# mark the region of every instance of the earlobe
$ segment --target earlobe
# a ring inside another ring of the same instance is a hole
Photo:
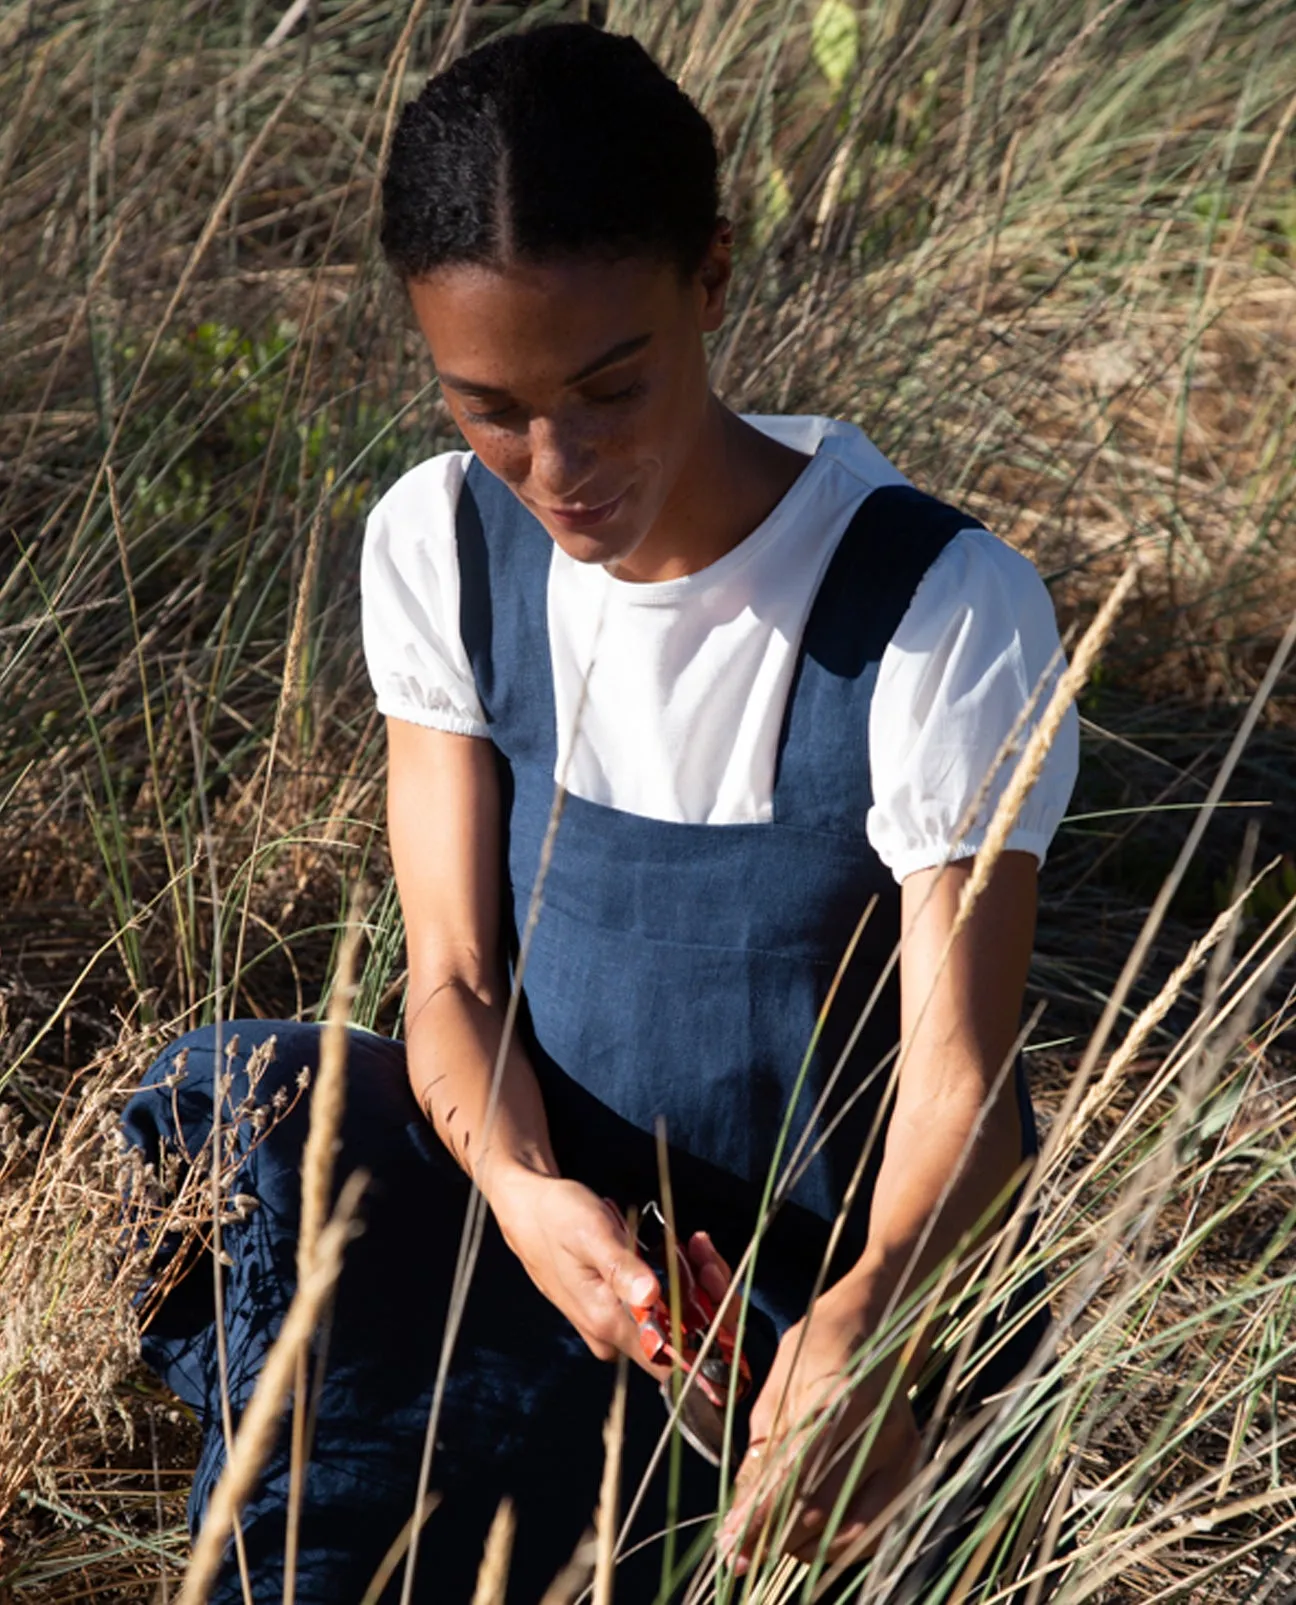
[[[708,334],[720,328],[724,320],[729,278],[727,273],[722,280],[714,284],[706,283],[706,297],[703,307],[701,321],[702,330]]]
[[[711,332],[720,327],[724,317],[728,287],[732,277],[733,227],[727,219],[721,217],[700,271],[700,280],[704,293],[702,312],[702,326],[705,332]]]

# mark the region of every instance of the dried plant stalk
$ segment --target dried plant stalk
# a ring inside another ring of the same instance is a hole
[[[329,1209],[335,1158],[345,1105],[348,1026],[355,990],[355,959],[361,935],[360,923],[353,917],[344,935],[334,987],[330,999],[311,1101],[311,1120],[303,1153],[301,1216],[297,1252],[298,1281],[304,1281],[313,1269],[320,1236]],[[283,1605],[294,1605],[301,1510],[309,1450],[307,1397],[309,1388],[307,1348],[298,1350],[294,1395],[287,1521]]]
[[[1085,1093],[1083,1100],[1063,1129],[1059,1141],[1063,1147],[1068,1147],[1087,1129],[1126,1071],[1207,957],[1237,921],[1246,897],[1254,888],[1253,882],[1230,907],[1218,915],[1207,932],[1192,945],[1153,999],[1145,1006],[1131,1026],[1124,1040],[1112,1055],[1101,1076]]]
[[[1079,642],[1069,664],[1062,672],[988,825],[984,840],[976,855],[970,877],[962,889],[959,912],[948,941],[951,947],[964,925],[1004,849],[1026,799],[1037,780],[1068,709],[1086,683],[1140,570],[1137,561],[1129,563]]]
[[[244,1220],[257,1204],[232,1189],[243,1158],[293,1103],[288,1092],[264,1105],[255,1099],[259,1055],[251,1056],[249,1096],[227,1112],[220,1129],[190,1153],[181,1142],[162,1144],[155,1160],[127,1143],[119,1125],[122,1101],[137,1088],[154,1046],[146,1040],[130,1053],[114,1050],[86,1072],[79,1087],[65,1097],[50,1127],[23,1130],[15,1107],[0,1104],[0,1518],[39,1467],[68,1460],[69,1442],[83,1424],[93,1423],[103,1434],[114,1421],[130,1431],[116,1389],[139,1358],[139,1330],[212,1238],[211,1198],[216,1192],[223,1224]],[[155,1086],[154,1097],[167,1098],[185,1070],[180,1057],[170,1077]]]
[[[335,1212],[320,1234],[310,1273],[297,1287],[280,1331],[269,1352],[235,1436],[233,1452],[213,1492],[176,1605],[203,1605],[214,1581],[228,1535],[239,1512],[249,1495],[278,1431],[281,1413],[292,1383],[299,1351],[309,1341],[340,1274],[345,1246],[352,1235],[358,1203],[367,1182],[364,1172],[355,1172],[345,1183]]]
[[[489,1530],[474,1592],[473,1605],[505,1605],[509,1567],[516,1525],[515,1509],[507,1495],[501,1499]]]
[[[409,1546],[412,1534],[416,1526],[420,1528],[440,1503],[440,1493],[433,1492],[425,1497],[417,1515],[413,1514],[405,1521],[376,1570],[361,1600],[359,1605],[376,1605],[388,1582],[401,1562]]]
[[[572,1605],[588,1586],[595,1563],[598,1550],[598,1539],[593,1529],[589,1529],[582,1537],[570,1560],[561,1570],[547,1589],[539,1605]]]
[[[612,1599],[620,1489],[621,1458],[624,1442],[628,1360],[623,1353],[619,1359],[614,1394],[604,1430],[605,1457],[596,1524],[596,1552],[592,1599],[594,1605],[611,1605]]]
[[[330,998],[311,1101],[311,1120],[303,1152],[301,1218],[298,1246],[298,1274],[303,1277],[311,1269],[321,1230],[328,1215],[336,1149],[345,1105],[345,1074],[350,1014],[355,995],[355,961],[362,933],[358,919],[351,919],[341,947],[336,982]]]

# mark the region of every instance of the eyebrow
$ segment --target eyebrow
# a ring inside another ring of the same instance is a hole
[[[590,378],[604,369],[625,360],[647,346],[652,338],[651,333],[646,333],[618,343],[593,361],[563,381],[564,386],[573,386]],[[440,371],[439,376],[442,383],[460,391],[480,396],[502,396],[508,394],[506,390]]]

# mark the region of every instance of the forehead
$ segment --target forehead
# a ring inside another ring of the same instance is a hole
[[[527,384],[559,384],[620,344],[647,334],[662,336],[679,317],[684,290],[675,267],[640,257],[607,262],[593,259],[547,263],[513,263],[501,268],[471,263],[445,267],[408,285],[411,303],[438,370],[500,389],[515,389]]]

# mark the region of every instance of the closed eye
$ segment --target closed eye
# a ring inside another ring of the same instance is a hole
[[[614,392],[591,396],[590,400],[599,405],[616,403],[634,399],[642,395],[646,387],[642,380],[637,380]]]
[[[464,409],[464,417],[473,423],[503,425],[511,418],[522,413],[522,409],[513,403],[487,411]],[[636,380],[618,390],[600,395],[592,395],[586,398],[592,405],[612,405],[637,399],[644,393],[646,386],[643,380]]]
[[[510,405],[490,411],[477,411],[465,408],[464,417],[476,423],[500,423],[521,410],[515,404]]]

